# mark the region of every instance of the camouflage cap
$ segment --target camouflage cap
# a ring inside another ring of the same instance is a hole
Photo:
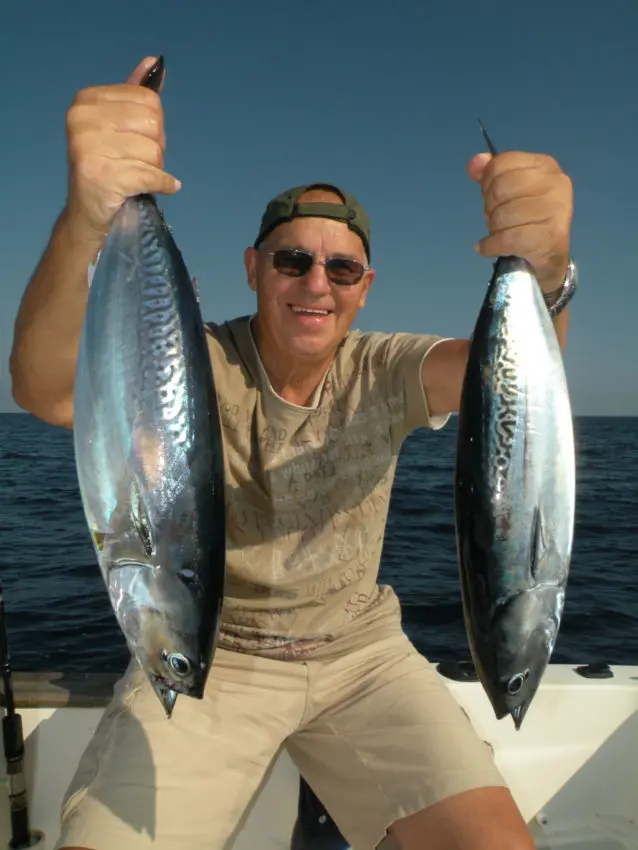
[[[363,242],[368,262],[370,258],[370,223],[365,211],[355,198],[332,184],[314,183],[292,188],[285,191],[270,201],[263,215],[258,235],[254,243],[255,248],[279,225],[300,216],[323,217],[345,222],[351,230],[357,233]],[[323,189],[335,192],[345,199],[343,203],[316,202],[298,203],[299,196],[311,189]]]

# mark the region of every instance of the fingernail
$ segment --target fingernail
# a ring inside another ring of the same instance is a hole
[[[180,180],[176,179],[174,181],[175,186],[175,190],[178,191],[182,188],[182,183]]]

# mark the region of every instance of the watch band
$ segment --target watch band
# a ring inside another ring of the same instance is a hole
[[[570,256],[567,271],[564,281],[559,288],[550,293],[543,293],[543,297],[551,317],[554,318],[560,314],[565,308],[572,298],[578,285],[578,270],[574,259]]]

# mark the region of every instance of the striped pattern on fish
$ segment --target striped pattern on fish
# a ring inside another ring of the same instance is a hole
[[[155,381],[160,404],[158,412],[177,445],[186,445],[188,438],[188,402],[186,394],[185,361],[180,355],[184,342],[180,326],[176,294],[167,278],[165,258],[158,241],[158,233],[155,210],[146,202],[138,205],[140,245],[140,261],[142,268],[140,301],[142,326],[148,336],[148,344],[141,346],[143,357],[141,365],[142,375],[148,380]]]

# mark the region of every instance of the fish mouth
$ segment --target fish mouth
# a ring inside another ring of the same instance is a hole
[[[192,681],[188,683],[156,674],[152,674],[152,683],[154,688],[158,689],[169,690],[177,694],[192,697],[198,699],[202,699],[204,695],[204,687],[203,682],[197,681]]]
[[[204,688],[203,683],[197,682],[188,686],[157,675],[151,675],[149,678],[154,691],[159,699],[169,720],[171,718],[177,698],[179,695],[202,700],[204,695]]]
[[[509,715],[512,718],[516,731],[520,731],[524,719],[532,700],[524,701],[514,706],[510,707],[500,699],[490,699],[497,720],[502,720]]]
[[[510,710],[510,714],[514,723],[516,731],[520,731],[522,724],[527,712],[528,707],[528,703],[521,703]]]
[[[164,709],[167,718],[171,718],[178,694],[161,680],[152,678],[151,681],[152,686]]]

